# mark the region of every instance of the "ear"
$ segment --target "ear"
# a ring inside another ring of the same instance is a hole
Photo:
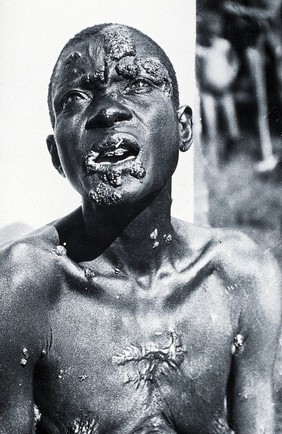
[[[185,105],[180,107],[177,112],[178,114],[179,127],[180,137],[180,150],[183,152],[187,151],[190,147],[193,141],[193,129],[192,110],[189,106]]]
[[[57,150],[57,148],[54,136],[49,134],[46,140],[46,141],[49,153],[50,153],[53,165],[58,172],[58,173],[64,177],[65,177],[65,174],[61,164]]]

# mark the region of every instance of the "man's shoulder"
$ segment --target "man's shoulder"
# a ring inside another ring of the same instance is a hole
[[[43,255],[52,250],[58,243],[58,238],[55,227],[52,225],[47,225],[39,229],[38,229],[23,237],[6,243],[0,246],[0,253],[1,269],[5,265],[12,267],[20,267],[29,263],[34,264],[38,264],[42,260],[46,262],[46,257]]]
[[[265,317],[271,316],[273,321],[279,324],[281,312],[281,272],[276,260],[269,251],[268,249],[258,244],[247,235],[241,231],[230,229],[200,227],[182,222],[177,220],[176,224],[178,233],[181,233],[185,239],[187,244],[187,251],[200,255],[205,256],[205,263],[210,263],[210,268],[223,284],[229,294],[233,296],[251,310],[264,312]]]
[[[210,245],[212,246],[225,247],[227,244],[229,248],[238,249],[243,248],[248,250],[257,247],[255,242],[248,236],[241,231],[227,228],[217,228],[205,226],[200,226],[178,219],[173,218],[172,222],[176,232],[182,236],[193,249],[193,246],[197,247],[201,245]]]
[[[251,238],[243,232],[235,229],[203,227],[198,226],[179,220],[172,221],[177,232],[181,234],[187,244],[187,247],[193,251],[198,251],[209,252],[211,259],[216,267],[220,268],[233,278],[240,277],[262,276],[264,279],[266,276],[275,276],[275,280],[280,279],[280,271],[275,259],[268,250],[259,245]]]
[[[55,227],[51,225],[47,225],[31,233],[24,237],[7,243],[0,246],[0,287],[2,297],[6,295],[12,299],[12,294],[24,293],[28,290],[31,296],[32,288],[39,290],[44,287],[46,288],[46,282],[52,281],[56,265],[56,255],[54,253],[58,244],[58,239]]]

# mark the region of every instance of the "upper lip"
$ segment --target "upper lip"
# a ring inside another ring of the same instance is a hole
[[[140,148],[136,140],[132,135],[124,134],[117,134],[107,138],[98,143],[96,142],[93,146],[91,151],[87,155],[85,159],[87,168],[89,170],[93,169],[95,165],[102,164],[108,162],[112,159],[112,163],[114,163],[129,157],[136,158],[140,150]]]

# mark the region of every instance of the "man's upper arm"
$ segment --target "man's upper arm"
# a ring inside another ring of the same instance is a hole
[[[34,296],[35,288],[33,284],[32,271],[28,265],[29,249],[23,242],[3,248],[0,254],[0,296],[1,304],[0,329],[0,433],[33,433],[33,369],[38,358],[39,348],[41,337],[38,331],[42,324],[40,324],[40,311],[34,307],[37,301]]]
[[[231,419],[235,432],[250,434],[265,433],[273,433],[272,377],[273,373],[273,366],[276,354],[280,328],[281,314],[281,282],[279,269],[274,259],[267,254],[263,254],[259,249],[251,246],[248,260],[242,265],[241,294],[241,313],[238,332],[242,336],[243,344],[237,346],[233,359],[230,396],[231,400]]]

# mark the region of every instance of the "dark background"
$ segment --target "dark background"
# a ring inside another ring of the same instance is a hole
[[[240,65],[238,75],[232,86],[232,93],[234,97],[240,129],[240,136],[232,148],[228,148],[223,116],[219,113],[219,129],[217,139],[211,144],[208,138],[208,133],[203,112],[201,117],[202,121],[201,150],[204,157],[204,176],[208,189],[206,209],[209,225],[217,227],[235,227],[245,232],[257,241],[263,251],[271,251],[282,268],[282,246],[281,237],[282,215],[282,163],[279,161],[274,169],[260,173],[257,169],[257,164],[261,159],[261,151],[259,142],[257,122],[257,100],[250,73],[246,64],[245,53],[246,44],[253,44],[253,40],[266,30],[260,24],[244,23],[251,26],[246,28],[242,27],[242,20],[228,15],[224,10],[225,0],[197,0],[197,44],[209,45],[209,36],[205,24],[214,11],[222,16],[223,30],[222,37],[229,41],[237,56]],[[282,113],[281,82],[277,78],[277,71],[281,66],[273,54],[273,48],[266,43],[264,49],[264,56],[267,94],[267,115],[274,155],[280,160],[282,154],[282,143],[281,139],[282,125]],[[277,413],[277,426],[276,433],[282,433],[282,352],[280,343],[279,354],[275,370],[275,394]],[[198,65],[197,73],[200,95],[203,90],[201,82],[201,76],[202,72]],[[281,50],[281,34],[275,33],[277,51]],[[277,18],[280,21],[279,26],[282,30],[282,7]],[[222,158],[226,150],[228,155]]]

